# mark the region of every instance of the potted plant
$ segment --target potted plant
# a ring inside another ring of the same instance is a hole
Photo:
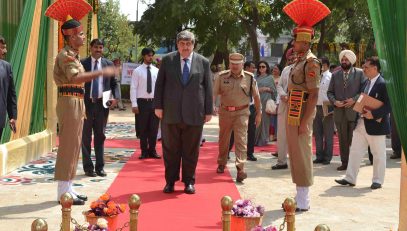
[[[87,222],[91,225],[93,225],[97,224],[99,218],[101,218],[105,219],[108,223],[108,227],[112,229],[116,226],[116,219],[118,214],[123,213],[126,209],[126,205],[124,204],[119,204],[115,202],[111,199],[111,195],[107,194],[103,194],[96,200],[92,202],[91,201],[90,210],[86,211],[83,212]]]
[[[238,199],[234,204],[232,210],[231,222],[231,226],[232,230],[237,231],[249,231],[255,227],[261,225],[263,216],[265,211],[264,207],[259,205],[255,205],[251,200],[243,199]]]

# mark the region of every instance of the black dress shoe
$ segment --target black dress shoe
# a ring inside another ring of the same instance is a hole
[[[278,157],[278,153],[277,152],[275,153],[270,154],[275,157]]]
[[[252,161],[257,161],[257,159],[253,154],[249,154],[247,157],[247,160]]]
[[[305,212],[309,210],[309,207],[308,209],[304,209],[300,208],[297,207],[295,211],[296,212]],[[282,207],[284,212],[285,212],[284,204],[282,204],[281,207]]]
[[[325,165],[329,165],[330,163],[330,161],[323,161],[322,164]]]
[[[85,195],[76,195],[77,197],[78,198],[84,201],[87,201],[88,199],[89,198]]]
[[[288,167],[288,165],[287,164],[279,165],[281,164],[277,164],[271,167],[272,170],[287,169]]]
[[[354,186],[356,185],[352,183],[351,183],[344,179],[338,179],[340,180],[335,179],[335,182],[341,185],[348,185],[353,187]]]
[[[142,153],[139,157],[139,159],[145,159],[149,157],[147,156],[149,156],[147,152],[142,152]]]
[[[371,189],[375,190],[376,189],[382,188],[381,184],[377,183],[373,183],[372,182]]]
[[[342,165],[338,167],[337,170],[338,171],[342,171],[347,170],[347,165]]]
[[[195,194],[195,188],[193,184],[185,184],[184,192],[187,194]]]
[[[78,198],[74,198],[76,199],[73,199],[73,205],[84,205],[85,203],[85,201]],[[60,201],[57,202],[60,204]]]
[[[317,159],[316,159],[312,162],[315,164],[323,163],[323,160]]]
[[[174,192],[174,183],[167,183],[164,188],[163,191],[165,193],[170,193]]]
[[[395,152],[388,158],[393,159],[400,159],[401,158],[401,154],[395,153]]]
[[[107,175],[103,169],[101,170],[96,171],[96,174],[99,176],[103,177],[107,176]]]
[[[85,175],[91,177],[96,177],[97,176],[95,172],[93,170],[91,171],[85,171]]]
[[[225,165],[218,165],[216,172],[219,173],[224,173]]]
[[[158,153],[157,155],[157,152],[153,151],[155,152],[152,152],[148,155],[152,158],[157,159],[161,159],[161,157]]]

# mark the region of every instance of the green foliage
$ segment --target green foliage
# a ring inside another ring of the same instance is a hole
[[[135,45],[135,37],[132,32],[133,32],[133,25],[130,25],[128,22],[127,16],[120,13],[119,0],[109,0],[101,3],[99,13],[99,17],[100,37],[104,40],[105,44],[105,49],[104,53],[106,57],[110,59],[119,58],[127,60],[130,55],[130,48]]]

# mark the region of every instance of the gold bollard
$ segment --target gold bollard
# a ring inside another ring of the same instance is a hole
[[[62,228],[61,226],[62,231],[70,231],[71,213],[71,207],[73,203],[73,198],[70,193],[65,193],[61,196],[60,201],[60,202],[62,206],[61,212],[62,210]]]
[[[222,217],[222,221],[223,225],[222,230],[225,231],[230,231],[231,229],[231,217],[232,213],[231,211],[233,207],[233,201],[231,197],[229,196],[225,196],[221,199]]]
[[[286,214],[286,219],[285,217],[287,224],[287,231],[295,231],[295,217],[296,203],[295,199],[290,197],[291,198],[286,198],[283,204],[284,209]]]
[[[128,202],[130,210],[130,231],[137,231],[138,221],[138,210],[141,204],[141,200],[139,196],[136,194],[131,194],[133,195],[129,198]]]
[[[34,220],[31,226],[31,231],[47,231],[48,229],[48,227],[46,221],[42,219],[37,219],[35,220]]]
[[[319,224],[315,229],[314,231],[330,231],[330,228],[325,224]]]

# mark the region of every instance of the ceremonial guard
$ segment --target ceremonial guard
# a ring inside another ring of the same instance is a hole
[[[321,70],[321,64],[314,54],[310,50],[310,43],[314,33],[312,26],[328,15],[330,11],[323,3],[313,0],[294,0],[288,4],[283,8],[284,12],[298,25],[293,31],[294,37],[293,47],[294,51],[297,55],[297,61],[293,64],[288,83],[288,90],[289,94],[287,118],[287,136],[288,152],[290,156],[290,166],[292,179],[296,186],[297,193],[295,198],[297,203],[297,211],[308,211],[310,207],[309,188],[313,183],[312,142],[312,125],[316,110]],[[317,15],[316,17],[307,17],[312,14]]]
[[[213,93],[215,102],[217,95],[220,95],[220,108],[215,108],[219,113],[219,149],[217,173],[223,173],[228,159],[229,146],[231,133],[234,131],[235,148],[235,154],[236,158],[235,163],[237,170],[236,182],[241,182],[248,176],[244,170],[244,164],[247,158],[247,137],[248,121],[250,113],[249,106],[252,96],[253,98],[256,110],[256,115],[255,122],[257,127],[260,123],[261,117],[261,108],[260,97],[256,81],[251,73],[243,70],[244,56],[238,53],[233,53],[229,55],[230,69],[219,73],[219,75],[215,80]]]
[[[79,49],[86,41],[82,26],[79,20],[85,16],[92,10],[92,6],[84,1],[77,1],[76,8],[65,8],[66,1],[58,0],[47,9],[45,15],[63,23],[61,29],[66,45],[59,53],[56,58],[53,72],[54,76],[54,81],[58,88],[58,96],[56,108],[59,128],[59,144],[55,168],[55,179],[58,183],[57,201],[61,195],[68,192],[73,196],[73,205],[83,205],[87,198],[85,195],[79,195],[72,187],[72,181],[75,177],[80,153],[83,124],[85,113],[85,107],[83,99],[84,95],[83,83],[90,81],[100,76],[114,76],[116,72],[113,67],[109,67],[93,72],[85,72],[79,57]]]

